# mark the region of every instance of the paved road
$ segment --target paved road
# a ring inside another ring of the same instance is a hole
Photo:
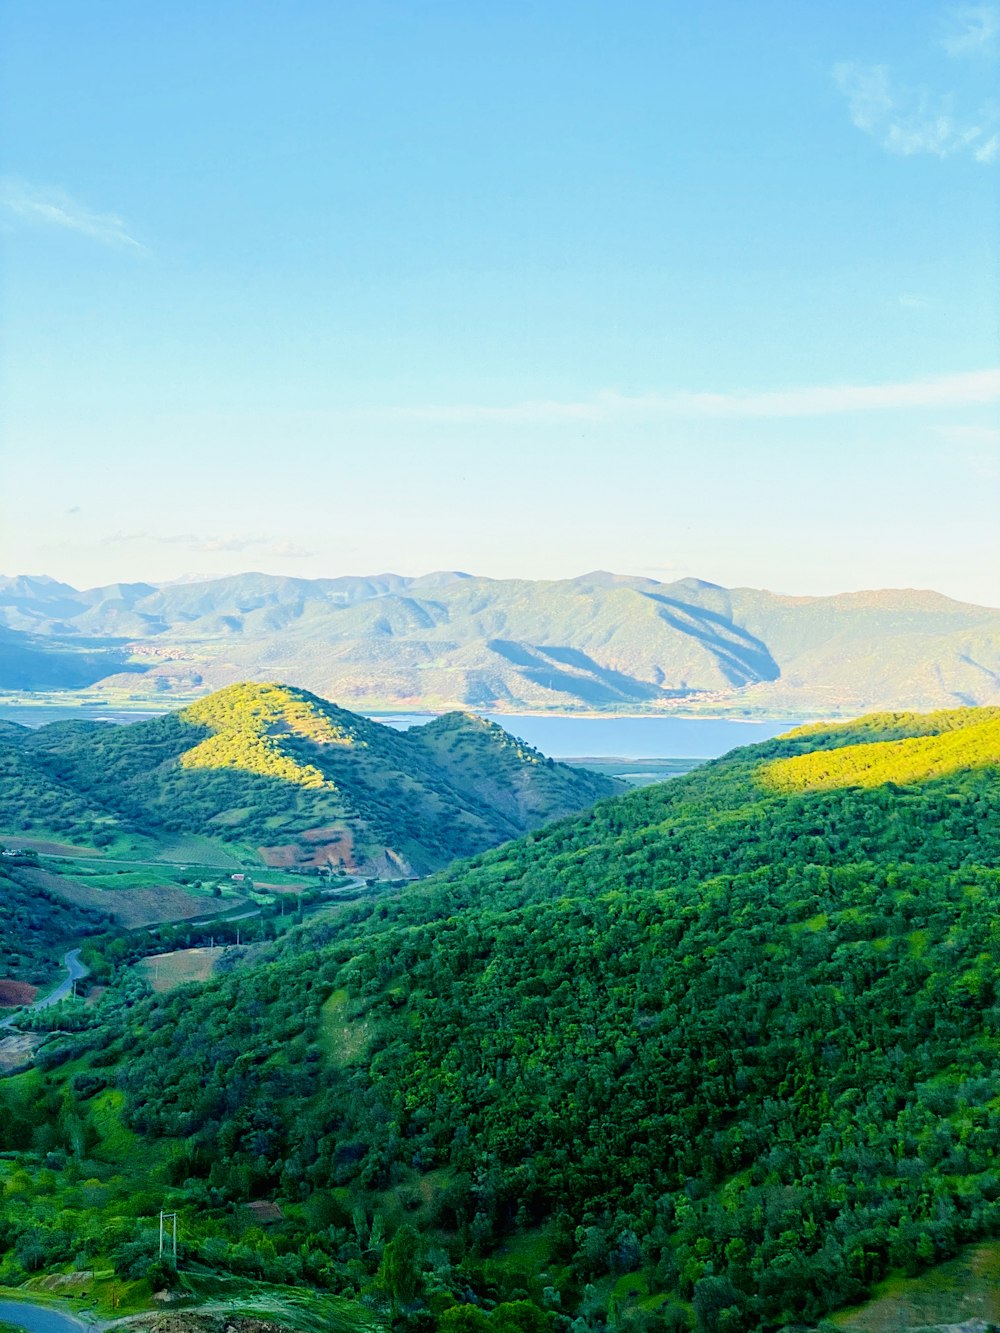
[[[47,995],[33,1002],[28,1008],[33,1009],[43,1008],[58,1003],[69,996],[76,981],[88,975],[90,970],[80,961],[80,948],[67,951],[63,958],[63,964],[67,971],[67,975],[57,988]],[[0,1021],[0,1029],[17,1026],[18,1013]]]
[[[232,923],[262,915],[262,908],[248,910],[232,915],[227,916],[220,913],[213,916],[168,924],[203,926],[215,923],[224,924]]]

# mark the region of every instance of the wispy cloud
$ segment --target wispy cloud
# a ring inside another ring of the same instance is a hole
[[[264,544],[267,539],[252,537],[240,537],[233,535],[222,535],[203,539],[193,542],[193,548],[205,553],[222,552],[241,552]]]
[[[207,554],[253,552],[259,555],[280,559],[309,557],[316,553],[296,543],[271,536],[257,535],[246,536],[234,534],[212,535],[198,535],[193,533],[155,534],[144,530],[130,531],[119,530],[102,538],[103,544],[138,544],[179,546],[195,552]]]
[[[373,411],[365,415],[443,424],[597,422],[668,418],[709,419],[756,419],[823,416],[872,411],[952,408],[1000,402],[1000,368],[907,381],[868,385],[846,384],[818,385],[752,392],[697,393],[684,391],[629,396],[608,390],[590,399],[574,401],[531,401],[506,405],[462,404],[434,404]]]
[[[102,544],[108,545],[129,544],[144,541],[157,540],[144,531],[129,531],[117,530],[101,538]]]
[[[833,70],[834,82],[845,98],[852,123],[890,152],[902,156],[929,154],[943,159],[965,153],[984,164],[992,163],[1000,153],[1000,113],[994,104],[985,104],[974,110],[959,110],[954,92],[934,92],[926,87],[908,88],[897,84],[887,66],[848,61],[837,64]]]
[[[1000,480],[1000,428],[962,424],[954,424],[941,427],[938,433],[948,446],[949,459],[959,459],[977,477],[992,482]]]
[[[201,539],[194,544],[193,549],[203,553],[236,552],[252,551],[258,554],[275,558],[304,558],[316,553],[296,543],[267,536],[241,536],[230,534]]]
[[[941,42],[941,46],[950,57],[994,58],[1000,51],[1000,7],[984,4],[957,8],[949,13],[948,20],[950,30]]]
[[[145,253],[147,249],[131,235],[124,220],[116,214],[96,212],[77,201],[63,191],[53,188],[35,186],[15,177],[0,177],[0,209],[30,225],[58,227],[82,234],[102,244],[126,248]]]

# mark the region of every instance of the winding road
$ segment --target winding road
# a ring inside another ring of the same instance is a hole
[[[63,958],[63,964],[67,971],[67,976],[52,992],[26,1007],[30,1009],[44,1008],[60,1002],[70,995],[76,982],[89,974],[89,970],[80,958],[80,949],[76,948],[67,952]],[[0,1021],[0,1029],[16,1027],[20,1010],[11,1016]]]

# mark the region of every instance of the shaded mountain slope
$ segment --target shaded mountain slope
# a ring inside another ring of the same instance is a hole
[[[427,738],[420,727],[407,734],[365,719],[301,691],[273,685],[239,685],[214,694],[177,713],[125,726],[84,722],[55,723],[34,732],[8,726],[0,737],[0,758],[9,779],[0,794],[0,828],[51,827],[67,839],[125,832],[211,834],[260,856],[266,864],[421,872],[513,837],[548,818],[580,809],[616,788],[608,779],[549,761],[495,727],[463,714],[440,718]]]

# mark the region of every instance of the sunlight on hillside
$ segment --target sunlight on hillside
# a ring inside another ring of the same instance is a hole
[[[231,686],[192,705],[179,714],[185,721],[210,728],[215,732],[180,757],[181,767],[234,769],[280,779],[306,787],[334,789],[334,785],[315,765],[301,763],[285,751],[280,739],[287,735],[321,745],[353,746],[358,743],[348,730],[335,724],[322,708],[320,701],[280,686],[264,684],[243,684]]]
[[[964,770],[1000,765],[1000,718],[992,716],[984,721],[971,721],[966,725],[934,735],[865,743],[833,749],[824,749],[772,762],[761,769],[759,777],[762,784],[773,791],[791,793],[847,787],[874,787],[890,782],[903,785],[932,780]]]

